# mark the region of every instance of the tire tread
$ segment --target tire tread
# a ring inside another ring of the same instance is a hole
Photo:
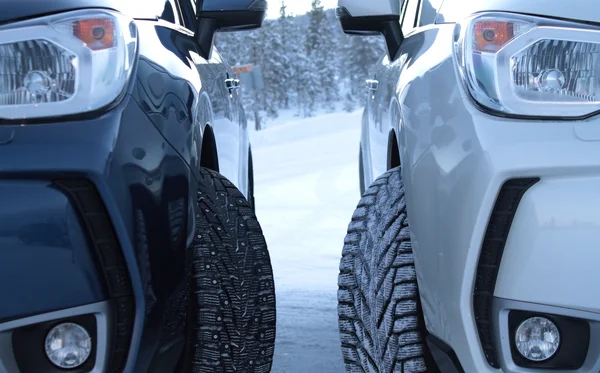
[[[420,310],[417,282],[409,230],[404,192],[400,167],[389,171],[376,180],[365,192],[354,213],[345,238],[338,281],[338,306],[339,324],[343,356],[347,372],[390,373],[418,373],[427,371],[426,356],[426,347],[424,342],[425,330]]]
[[[267,373],[271,370],[274,352],[276,321],[274,278],[266,242],[261,228],[249,203],[243,195],[231,182],[221,175],[207,169],[201,169],[198,196],[199,212],[196,218],[196,235],[193,249],[192,288],[192,307],[194,311],[193,350],[191,373]]]

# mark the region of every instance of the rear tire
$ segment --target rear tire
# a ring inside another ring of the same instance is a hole
[[[346,237],[340,266],[338,300],[339,325],[346,372],[410,373],[435,371],[425,344],[426,331],[421,309],[409,230],[401,171],[399,167],[389,171],[374,182],[365,193],[355,212]]]
[[[185,373],[212,373],[221,372],[268,373],[271,369],[274,351],[276,320],[274,278],[266,243],[260,226],[249,203],[240,191],[229,181],[218,173],[202,168],[198,194],[199,214],[196,218],[196,236],[192,254],[191,299],[191,315],[189,319],[188,338],[189,348]]]

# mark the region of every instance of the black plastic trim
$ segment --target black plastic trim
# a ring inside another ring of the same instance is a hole
[[[199,11],[195,35],[195,39],[199,49],[200,56],[207,60],[211,58],[212,48],[214,44],[214,39],[217,32],[230,32],[257,29],[261,27],[266,16],[266,11],[263,9],[251,9],[249,10],[223,11]]]
[[[124,257],[113,226],[105,206],[97,189],[91,181],[84,179],[64,179],[62,180],[54,180],[53,184],[67,195],[72,202],[85,226],[87,235],[95,251],[97,261],[102,272],[109,295],[114,302],[112,309],[114,320],[113,324],[108,326],[114,330],[110,334],[112,339],[109,345],[111,349],[110,354],[110,360],[107,371],[113,373],[121,372],[125,366],[133,332],[134,316],[134,302],[131,281]]]
[[[365,36],[382,34],[385,38],[389,57],[391,61],[395,60],[397,56],[404,38],[401,27],[399,15],[390,15],[368,16],[353,17],[345,7],[338,7],[336,10],[336,16],[339,20],[344,33],[352,35],[361,35]]]
[[[426,340],[430,351],[440,372],[447,373],[465,373],[465,372],[456,354],[452,348],[440,339],[428,333]]]
[[[506,181],[500,190],[489,220],[482,246],[475,281],[475,287],[473,297],[474,314],[482,349],[489,365],[495,368],[499,368],[499,357],[498,350],[493,333],[492,322],[492,303],[498,274],[507,238],[519,204],[524,194],[541,179],[537,178],[519,178]]]

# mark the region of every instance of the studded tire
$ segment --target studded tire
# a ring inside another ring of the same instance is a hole
[[[196,236],[192,253],[191,335],[193,350],[185,373],[268,373],[271,369],[274,351],[276,322],[275,294],[273,273],[265,239],[251,206],[238,189],[224,177],[213,171],[202,169],[198,195],[198,214],[196,218]]]
[[[339,324],[343,356],[347,372],[406,373],[435,372],[425,344],[426,331],[420,305],[404,192],[400,168],[394,168],[379,178],[365,191],[352,218],[345,241],[340,266],[338,300]]]

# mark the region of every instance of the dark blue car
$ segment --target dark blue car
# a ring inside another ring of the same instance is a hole
[[[275,338],[275,296],[272,270],[265,240],[254,214],[252,161],[246,117],[240,101],[239,81],[213,46],[215,32],[260,28],[265,16],[266,0],[1,0],[0,5],[0,373],[51,373],[68,371],[73,373],[270,372]]]

